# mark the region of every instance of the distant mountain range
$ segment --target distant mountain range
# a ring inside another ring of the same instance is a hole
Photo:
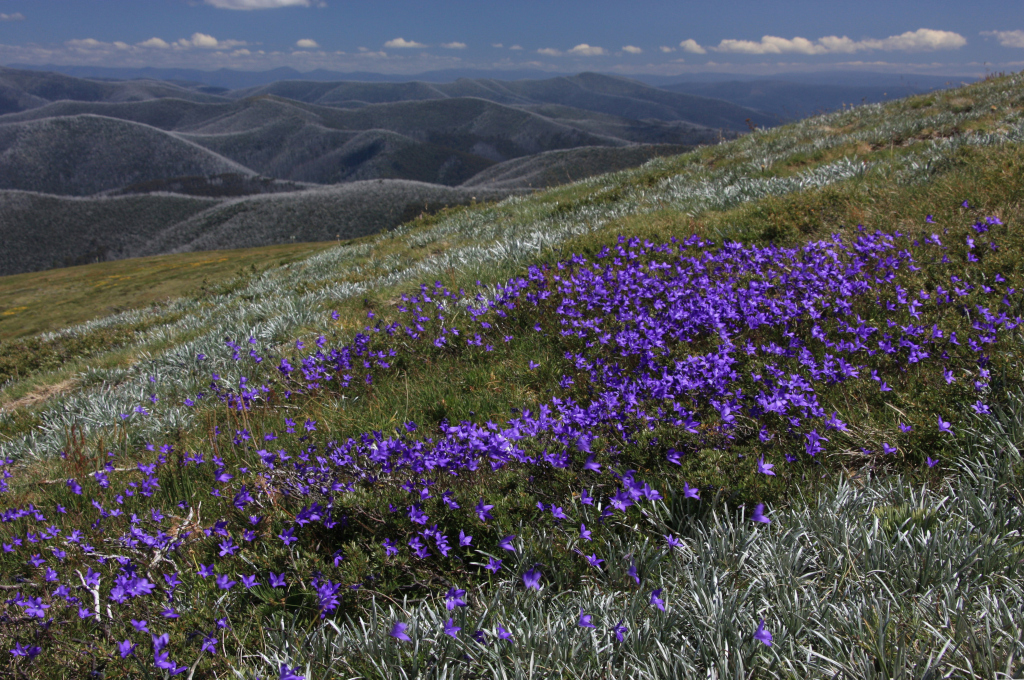
[[[241,89],[284,80],[381,82],[409,82],[450,83],[462,78],[508,81],[529,79],[536,80],[575,75],[567,72],[554,72],[535,69],[443,69],[410,74],[385,74],[370,72],[341,72],[321,69],[303,72],[287,67],[261,71],[244,71],[224,68],[213,70],[144,67],[130,68],[48,64],[38,65],[12,63],[7,66],[14,69],[60,73],[81,78],[117,80],[139,80],[182,81],[225,90]],[[888,87],[894,85],[909,85],[916,88],[930,89],[956,86],[963,82],[972,82],[978,78],[964,77],[835,70],[831,71],[787,72],[764,76],[716,72],[705,72],[674,76],[640,74],[629,76],[633,80],[657,87],[685,82],[697,83],[779,81],[811,85]]]
[[[330,80],[331,72],[299,74],[288,69],[259,73],[78,68],[91,78],[35,70],[0,68],[0,230],[6,256],[0,257],[0,275],[90,261],[192,249],[228,248],[303,240],[350,238],[394,226],[420,213],[474,200],[489,200],[639,165],[655,156],[682,153],[695,146],[733,138],[753,126],[767,127],[826,102],[850,96],[850,89],[783,83],[678,83],[661,89],[635,80],[592,73],[515,81],[464,77],[448,82],[365,82]],[[126,75],[144,73],[152,77],[128,80],[97,79],[97,72]]]
[[[55,74],[0,70],[0,97],[8,112],[0,117],[0,188],[82,196],[165,179],[233,173],[259,175],[279,180],[324,184],[373,179],[402,179],[456,186],[495,164],[548,151],[584,147],[632,147],[638,145],[692,146],[734,137],[750,119],[763,126],[774,122],[758,111],[703,97],[672,93],[629,81],[591,74],[540,81],[501,82],[461,80],[449,85],[418,83],[322,83],[287,81],[214,95],[159,81],[99,82]]]

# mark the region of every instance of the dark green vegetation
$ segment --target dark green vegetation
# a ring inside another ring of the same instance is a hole
[[[310,525],[292,550],[274,537],[319,491],[300,497],[272,494],[263,502],[260,547],[223,557],[214,541],[195,542],[175,558],[185,584],[175,597],[180,618],[167,624],[153,605],[140,601],[117,610],[170,634],[178,663],[197,661],[195,677],[228,676],[231,667],[260,668],[254,653],[283,650],[266,633],[283,619],[304,633],[324,635],[310,574],[360,588],[346,592],[332,618],[368,621],[363,642],[347,627],[348,642],[332,654],[291,648],[288,663],[330,657],[335,669],[313,666],[317,679],[335,673],[386,677],[400,667],[422,677],[489,672],[473,645],[404,649],[385,637],[393,618],[419,621],[418,641],[437,632],[425,612],[449,586],[471,591],[475,611],[503,611],[479,627],[510,620],[515,609],[537,613],[515,630],[522,648],[557,657],[543,613],[562,606],[557,640],[597,677],[603,657],[576,638],[577,592],[587,608],[635,616],[649,594],[635,592],[626,570],[634,559],[647,586],[662,584],[692,617],[656,619],[646,630],[708,630],[706,637],[670,639],[678,675],[832,677],[848,662],[846,673],[892,677],[920,669],[929,656],[956,655],[950,675],[1020,674],[1012,634],[996,640],[991,630],[1012,630],[1019,602],[1020,498],[1006,491],[1021,479],[1008,445],[985,454],[1005,459],[996,482],[969,480],[977,495],[948,510],[928,496],[955,465],[979,463],[984,435],[970,438],[977,369],[963,352],[950,350],[957,381],[948,383],[939,363],[901,364],[883,357],[868,359],[893,389],[882,393],[871,379],[822,389],[822,406],[849,424],[818,458],[783,464],[782,453],[801,454],[800,440],[766,448],[746,425],[732,444],[706,435],[707,448],[689,452],[678,467],[665,464],[667,449],[693,440],[675,428],[598,433],[591,447],[604,466],[635,471],[667,497],[663,507],[602,523],[576,496],[584,486],[597,496],[615,487],[609,476],[585,470],[576,451],[568,469],[533,474],[525,465],[433,476],[423,508],[449,535],[472,534],[475,542],[448,561],[386,556],[380,540],[405,531],[406,482],[424,486],[419,476],[387,477],[336,498],[340,526]],[[110,490],[89,481],[89,498],[124,512],[104,525],[115,535],[155,504],[175,515],[169,531],[214,529],[216,520],[247,521],[232,502],[238,480],[211,496],[216,470],[181,464],[185,452],[221,457],[224,469],[257,468],[267,432],[279,435],[272,445],[302,456],[375,430],[390,435],[410,420],[419,424],[418,436],[438,436],[442,423],[504,423],[554,396],[588,400],[587,384],[559,388],[562,374],[579,376],[564,352],[580,350],[571,337],[533,331],[534,323],[553,328],[557,294],[537,307],[522,305],[496,324],[493,353],[459,343],[443,349],[401,338],[374,337],[375,349],[396,351],[392,365],[342,395],[331,384],[287,400],[273,367],[283,356],[298,364],[295,338],[340,345],[366,324],[399,320],[401,296],[435,284],[470,290],[521,275],[528,264],[553,265],[575,254],[591,258],[623,237],[660,242],[691,236],[794,247],[835,236],[849,243],[860,231],[900,232],[920,241],[937,232],[948,248],[915,255],[919,269],[899,272],[900,286],[933,295],[954,276],[978,288],[954,313],[925,304],[917,318],[863,298],[854,312],[867,322],[972,332],[985,284],[1024,288],[1024,153],[1019,145],[1024,93],[1020,76],[804,123],[513,201],[444,211],[385,235],[369,237],[210,298],[197,295],[161,309],[169,317],[139,332],[165,343],[131,373],[90,374],[81,392],[51,407],[21,408],[0,423],[17,460],[5,504],[40,506],[65,535],[95,517],[88,501],[65,486],[112,461]],[[0,630],[4,640],[46,645],[46,663],[11,659],[10,672],[102,674],[130,678],[149,667],[117,656],[115,643],[137,638],[148,657],[148,642],[122,623],[107,628],[66,616],[59,637],[25,621]],[[1023,370],[1020,329],[992,343],[985,401],[996,412],[1014,413]],[[253,410],[236,411],[214,402],[187,411],[178,405],[208,383],[214,369],[235,385],[241,373],[272,388]],[[771,501],[775,519],[806,531],[772,543],[780,559],[746,564],[758,539],[735,508]],[[290,591],[238,587],[217,607],[218,587],[194,572],[213,561],[224,574],[289,573]],[[609,563],[598,573],[568,547],[577,529],[536,510],[536,503],[562,505],[594,530],[594,547]],[[894,472],[911,482],[870,501],[841,502],[828,495],[843,479],[873,489],[874,479]],[[82,329],[110,333],[83,348],[99,366],[103,345],[132,348],[131,325],[112,322]],[[161,445],[170,445],[154,497],[116,497],[126,482],[141,484]],[[190,635],[210,632],[223,614],[232,618],[222,644],[235,656],[198,654]],[[234,363],[222,344],[225,333],[244,348],[249,334],[267,357],[261,365]],[[514,222],[554,234],[544,247],[502,238],[501,227]],[[536,562],[544,565],[544,599],[526,600],[517,576]],[[669,532],[688,542],[686,561],[636,536]],[[151,392],[160,396],[151,421],[117,416]],[[758,617],[768,618],[777,638],[771,654],[749,639]],[[0,555],[0,573],[36,578],[23,556]],[[487,559],[474,548],[507,558],[508,581],[480,569]],[[37,428],[48,433],[30,456],[17,438]],[[981,606],[979,592],[1006,592],[1013,606]],[[611,672],[631,672],[649,660],[607,658]],[[266,306],[275,281],[288,282],[278,313]],[[469,510],[480,497],[494,506],[485,525]],[[949,551],[928,562],[930,536],[942,536]],[[808,649],[825,650],[839,666],[813,666]],[[679,497],[683,482],[702,488],[701,504]],[[935,415],[954,422],[957,437],[938,436]],[[518,537],[516,556],[502,552],[496,542],[510,533]],[[756,473],[760,455],[777,464],[775,478]],[[807,584],[797,603],[772,594]],[[1002,222],[981,235],[971,226],[990,216]],[[977,262],[967,263],[969,237],[983,244]],[[838,179],[807,186],[783,182],[811,176]],[[946,649],[921,620],[954,639]],[[451,509],[439,496],[450,489],[463,508]],[[647,677],[672,677],[671,668],[643,670]],[[811,323],[791,329],[804,341],[812,335]],[[745,339],[783,342],[765,330]],[[467,313],[455,308],[448,323],[464,324]],[[1005,313],[1022,315],[1018,293]],[[40,362],[33,377],[45,384],[47,366]],[[198,350],[211,355],[208,365],[191,361]],[[1001,619],[977,625],[979,610]],[[816,561],[800,562],[800,550],[815,551]],[[897,447],[895,455],[878,452],[883,441]],[[839,175],[864,160],[868,170]],[[197,511],[174,509],[183,498]],[[857,600],[851,589],[879,598]],[[838,318],[820,322],[838,332]],[[469,634],[477,620],[459,620]],[[285,466],[273,478],[287,481]]]

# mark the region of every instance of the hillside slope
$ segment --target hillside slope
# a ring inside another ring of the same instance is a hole
[[[16,189],[68,195],[87,195],[136,183],[168,177],[230,173],[255,174],[249,169],[200,146],[147,125],[92,115],[84,114],[74,116],[46,118],[37,121],[5,123],[0,119],[0,189]]]
[[[780,122],[792,121],[812,115],[863,104],[890,101],[930,91],[932,88],[893,84],[887,85],[832,85],[791,82],[780,80],[758,80],[754,81],[733,81],[709,83],[687,82],[660,86],[663,90],[725,100],[762,111],[774,116]]]
[[[552,187],[581,180],[593,176],[639,166],[654,158],[685,153],[690,148],[676,145],[644,145],[617,148],[601,147],[586,147],[545,152],[496,164],[482,171],[465,182],[460,186],[471,187],[534,189]]]
[[[956,90],[838,112],[534,194],[446,211],[167,302],[0,345],[0,503],[8,519],[0,569],[12,614],[0,629],[4,672],[43,680],[84,676],[101,663],[110,675],[132,676],[141,667],[215,677],[469,677],[664,678],[1017,677],[1024,674],[1024,500],[1024,350],[1024,73]]]
[[[405,180],[374,180],[300,189],[272,185],[266,194],[255,193],[237,198],[226,197],[200,178],[191,178],[197,196],[168,193],[127,193],[123,195],[84,198],[16,191],[0,191],[0,276],[86,263],[206,249],[231,249],[355,238],[393,228],[423,213],[433,213],[445,207],[497,199],[522,191],[515,185],[493,188],[485,186],[455,187]]]
[[[352,239],[388,230],[421,214],[435,212],[445,207],[503,198],[509,194],[510,190],[495,190],[484,187],[462,188],[405,180],[378,180],[353,182],[294,193],[282,193],[227,201],[172,225],[155,235],[134,254],[140,256],[177,252],[262,246],[290,243]]]
[[[86,199],[18,191],[0,191],[0,241],[4,244],[0,251],[0,275],[4,275],[137,256],[143,247],[160,231],[220,202],[216,199],[169,195],[143,195],[112,198]]]

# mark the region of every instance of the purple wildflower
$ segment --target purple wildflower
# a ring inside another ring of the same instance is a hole
[[[542,575],[540,571],[535,568],[532,568],[523,574],[522,579],[525,586],[529,589],[540,590],[540,580]]]
[[[938,416],[938,429],[940,433],[945,433],[952,434],[951,422],[943,421],[942,416]]]
[[[466,592],[464,589],[460,589],[450,588],[445,597],[446,608],[450,611],[454,610],[457,607],[463,607],[467,606],[467,602],[463,597]]]
[[[649,601],[651,605],[657,607],[660,611],[665,611],[665,607],[664,600],[660,596],[663,590],[659,588],[652,591]]]
[[[305,676],[299,674],[300,667],[296,666],[291,668],[283,663],[280,670],[279,680],[305,680]]]
[[[595,629],[595,626],[592,622],[592,614],[585,614],[581,609],[578,622],[579,627]]]
[[[405,632],[408,627],[408,624],[396,621],[389,633],[389,636],[404,641],[411,641],[411,639]]]
[[[765,623],[762,618],[754,634],[754,638],[760,641],[767,646],[772,646],[772,635],[765,627]]]
[[[485,522],[492,517],[489,511],[494,505],[484,503],[482,497],[475,508],[477,515],[481,522]]]

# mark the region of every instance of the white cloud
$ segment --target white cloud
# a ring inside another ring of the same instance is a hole
[[[667,46],[661,46],[660,45],[659,50],[664,53],[670,53],[675,51],[675,48]]]
[[[137,46],[147,48],[166,49],[170,47],[170,44],[158,37],[153,37],[145,41],[138,43]]]
[[[705,54],[706,50],[698,43],[693,39],[687,39],[679,43],[680,48],[689,53],[700,54]]]
[[[293,6],[307,7],[311,6],[310,0],[204,0],[206,4],[222,9],[237,10],[249,10],[272,9]]]
[[[25,20],[25,16],[19,12],[11,14],[0,13],[0,22],[21,21]]]
[[[804,38],[798,37],[791,40],[774,36],[763,36],[760,42],[743,40],[723,39],[718,46],[712,49],[721,52],[729,52],[745,54],[778,54],[787,53],[822,54],[828,52],[827,48]]]
[[[384,42],[384,48],[425,48],[427,45],[414,41],[408,41],[401,37],[400,37]]]
[[[574,47],[567,52],[571,54],[579,56],[599,56],[607,54],[607,52],[603,47],[593,46],[583,43]]]
[[[442,48],[449,49],[464,49],[468,46],[464,43],[455,41],[456,42],[442,43],[441,46]]]
[[[981,35],[988,36],[992,36],[997,38],[1001,46],[1017,48],[1024,48],[1024,31],[1020,30],[1012,31],[987,31],[981,32]]]
[[[118,49],[121,50],[125,50],[130,48],[130,45],[122,41],[116,41],[112,44]]]
[[[319,44],[315,40],[311,39],[301,39],[296,42],[296,46],[303,49],[314,49],[319,48]]]
[[[947,49],[959,49],[967,44],[966,39],[958,33],[947,31],[927,29],[922,28],[912,32],[908,31],[897,36],[892,36],[880,41],[867,40],[863,42],[871,49],[910,51],[929,51]]]
[[[509,48],[510,50],[519,51],[523,50],[523,47],[517,44],[514,44]]]
[[[494,48],[503,48],[503,44],[501,43],[492,43],[491,47],[492,46]]]
[[[85,39],[76,39],[65,41],[67,46],[73,49],[101,49],[109,47],[109,44],[90,38]]]
[[[632,54],[641,54],[643,50],[638,47],[630,45],[621,47],[623,51]]]
[[[182,49],[196,48],[221,50],[244,46],[247,42],[235,40],[219,40],[211,35],[197,32],[187,39],[180,39],[174,43],[175,47]]]
[[[562,53],[558,50],[553,48],[541,48],[537,50],[538,54],[549,56],[561,56]]]
[[[921,28],[916,31],[910,31],[883,39],[868,39],[856,41],[847,37],[827,36],[814,41],[799,37],[788,39],[775,36],[763,36],[760,41],[723,39],[717,47],[712,47],[715,51],[747,54],[776,54],[791,53],[812,55],[825,54],[850,54],[861,51],[879,50],[888,51],[931,51],[945,49],[957,49],[965,45],[967,41],[963,36],[953,32]]]

